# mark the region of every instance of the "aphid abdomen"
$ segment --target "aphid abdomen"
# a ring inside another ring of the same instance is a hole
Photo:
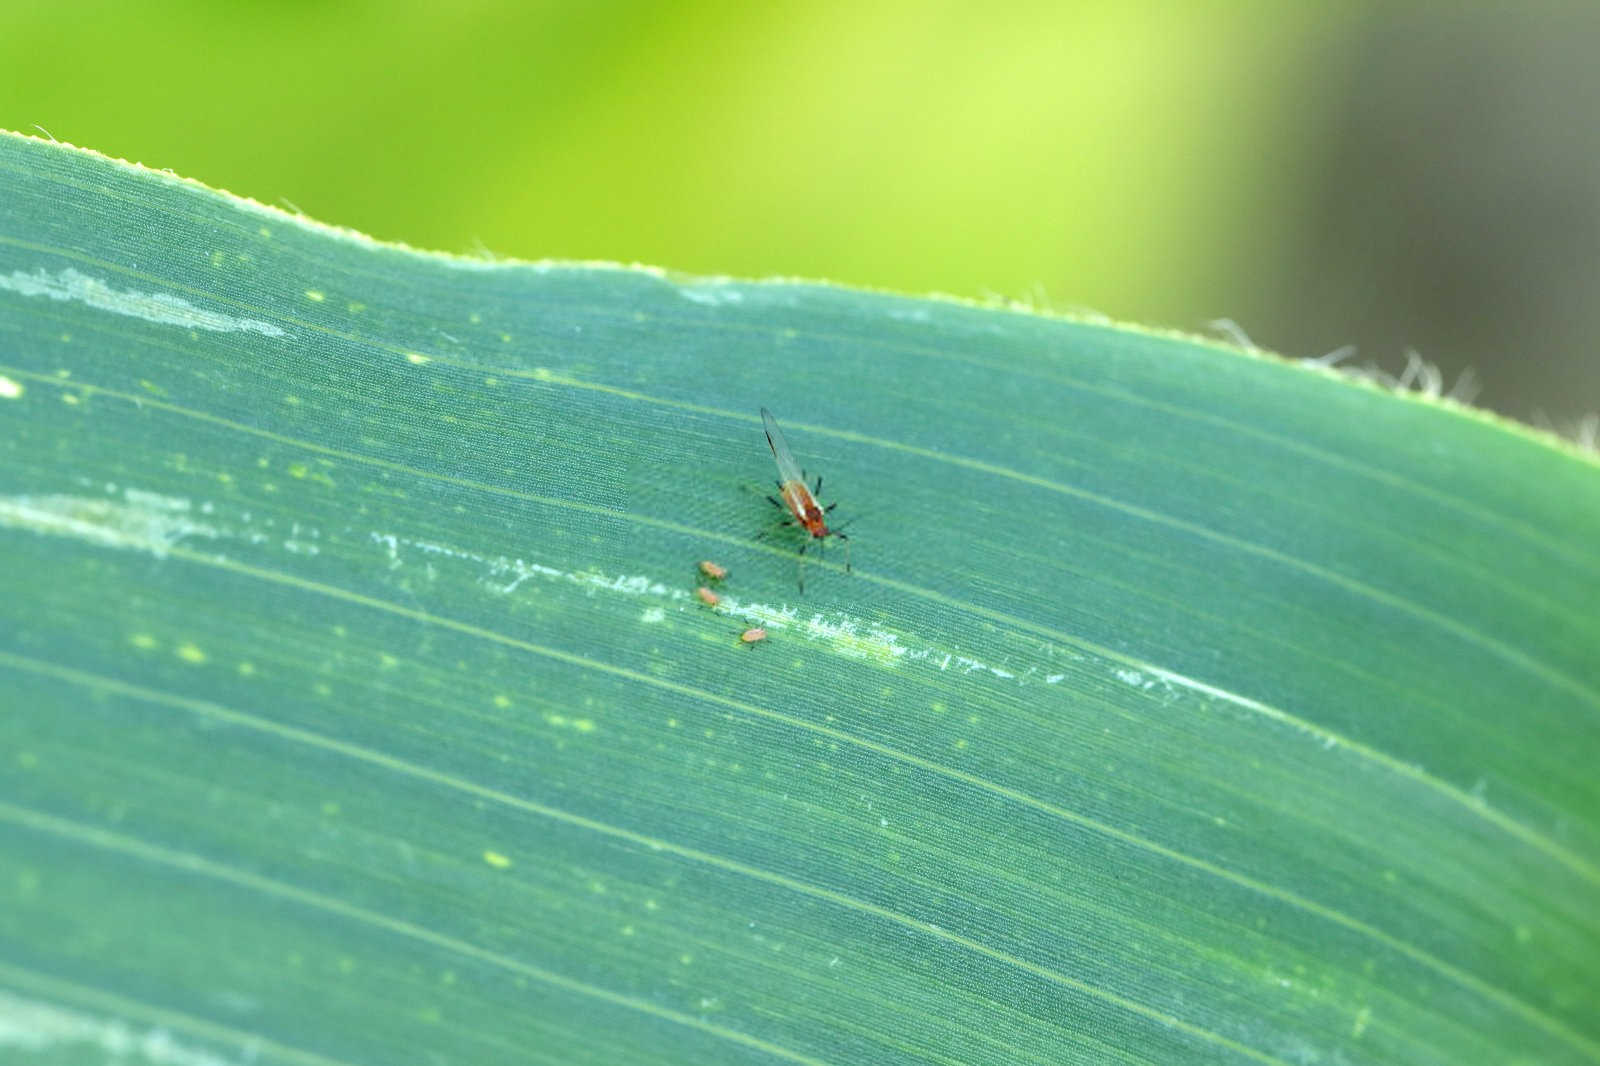
[[[801,482],[790,481],[783,484],[781,491],[782,499],[796,520],[809,528],[810,522],[809,515],[816,505],[805,485]]]

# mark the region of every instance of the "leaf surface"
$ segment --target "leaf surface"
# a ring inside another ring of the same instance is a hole
[[[1600,1061],[1600,740],[1600,474],[1592,461],[1487,418],[1184,337],[1035,314],[803,284],[684,279],[632,268],[477,263],[397,249],[81,151],[4,135],[0,171],[0,1045],[62,1055],[130,1032],[209,1063],[1416,1063]],[[796,579],[797,532],[777,526],[759,407],[768,406],[851,537],[851,573],[834,543]],[[702,558],[728,567],[716,609],[695,598]]]

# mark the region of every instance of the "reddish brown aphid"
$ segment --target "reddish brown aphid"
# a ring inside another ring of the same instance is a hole
[[[846,571],[850,572],[849,538],[842,532],[827,525],[826,516],[836,505],[819,506],[815,494],[820,492],[822,480],[819,474],[812,488],[807,486],[804,473],[795,460],[771,412],[763,407],[761,411],[767,438],[779,471],[778,488],[781,499],[769,496],[768,500],[780,508],[787,508],[794,522],[811,538],[801,545],[799,555],[803,557],[812,540],[825,543],[826,538],[833,536],[846,543]],[[803,578],[799,585],[803,592]]]
[[[758,627],[754,627],[744,630],[740,635],[740,640],[745,644],[753,644],[767,639],[767,632],[764,628]]]
[[[705,604],[710,607],[716,607],[720,601],[720,597],[708,587],[701,586],[696,588],[695,593],[698,598]]]
[[[703,560],[698,565],[700,572],[708,579],[718,581],[725,579],[728,573],[727,569],[709,560]]]

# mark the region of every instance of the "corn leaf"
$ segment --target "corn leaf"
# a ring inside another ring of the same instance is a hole
[[[0,141],[0,1050],[43,1061],[266,1063],[1019,1064],[1600,1062],[1600,470],[1590,458],[1478,414],[1204,341],[1092,321],[808,284],[681,278],[639,268],[487,263],[399,249],[80,150],[7,134]],[[845,542],[782,526],[760,407],[771,408]]]

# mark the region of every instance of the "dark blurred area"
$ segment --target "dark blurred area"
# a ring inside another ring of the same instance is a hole
[[[1471,370],[1481,405],[1571,434],[1600,404],[1600,301],[1600,4],[1468,5],[1331,1],[1288,5],[1226,0],[931,5],[915,0],[665,4],[407,0],[238,4],[77,2],[0,5],[0,126],[52,136],[416,247],[514,257],[642,262],[690,273],[818,278],[909,292],[1009,298],[1197,332],[1228,317],[1258,345],[1300,358],[1356,346],[1344,365],[1402,377],[1411,351],[1438,368],[1446,390]]]
[[[1482,386],[1477,401],[1505,414],[1571,431],[1577,418],[1600,409],[1600,17],[1600,4],[1565,7],[1495,6],[1378,11],[1359,23],[1325,73],[1337,87],[1323,136],[1314,140],[1316,182],[1306,189],[1302,237],[1286,253],[1273,291],[1248,321],[1258,343],[1309,355],[1352,343],[1360,348],[1352,363],[1368,358],[1398,374],[1408,348],[1440,367],[1447,383],[1472,370]]]

